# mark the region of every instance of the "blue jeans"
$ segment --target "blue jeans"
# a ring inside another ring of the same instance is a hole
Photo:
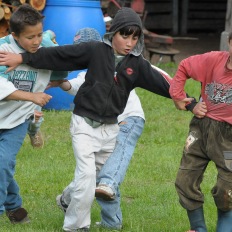
[[[105,201],[101,199],[97,198],[98,203],[101,207],[101,224],[106,227],[111,228],[120,229],[122,225],[122,214],[120,206],[120,193],[119,186],[123,181],[135,148],[137,142],[142,133],[144,126],[145,122],[143,118],[134,116],[127,118],[119,124],[120,128],[119,134],[117,135],[115,148],[113,152],[107,160],[103,166],[97,178],[97,184],[103,184],[107,185],[111,187],[115,193],[116,198],[112,201]]]
[[[25,138],[27,132],[29,120],[14,128],[10,129],[0,129],[0,215],[4,213],[5,210],[12,210],[21,207],[22,203],[22,199],[19,193],[19,188],[17,183],[14,177],[16,161],[16,156],[20,149]]]

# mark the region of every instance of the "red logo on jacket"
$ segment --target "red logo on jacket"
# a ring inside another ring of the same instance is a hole
[[[128,69],[127,67],[126,72],[128,75],[132,75],[133,73],[133,69],[129,68]]]

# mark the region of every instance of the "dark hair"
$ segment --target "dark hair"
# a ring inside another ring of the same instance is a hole
[[[43,20],[44,16],[39,12],[28,4],[24,4],[20,6],[19,6],[16,10],[12,15],[10,19],[10,31],[15,33],[17,36],[24,30],[26,26],[32,26],[36,25],[41,22],[43,22]]]
[[[142,32],[140,27],[136,26],[132,26],[134,25],[130,26],[126,26],[119,30],[120,35],[127,35],[125,36],[131,35],[140,37],[140,36]]]

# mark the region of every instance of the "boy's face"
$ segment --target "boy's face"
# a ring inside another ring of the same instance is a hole
[[[42,41],[43,28],[42,23],[38,23],[37,25],[29,26],[31,25],[26,26],[24,30],[18,35],[17,37],[13,31],[12,34],[12,35],[17,42],[18,42],[20,46],[28,52],[33,53],[35,53],[38,49]]]
[[[130,35],[120,35],[120,32],[117,32],[113,37],[112,42],[112,46],[114,50],[115,53],[121,55],[126,55],[130,53],[136,45],[138,41],[139,37],[138,36]]]

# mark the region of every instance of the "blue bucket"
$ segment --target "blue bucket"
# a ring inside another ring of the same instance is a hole
[[[44,31],[49,29],[55,32],[56,36],[56,40],[59,45],[73,44],[73,40],[75,35],[78,30],[82,28],[87,27],[95,28],[102,36],[105,32],[105,25],[102,12],[101,7],[100,1],[88,0],[87,1],[81,0],[47,0],[46,5],[42,14],[45,16],[44,21]],[[43,107],[44,109],[67,110],[73,110],[73,98],[75,97],[70,95],[59,88],[51,88],[51,89],[44,91],[49,94],[52,95],[52,99]],[[79,71],[72,71],[68,76],[68,80],[76,77]]]

